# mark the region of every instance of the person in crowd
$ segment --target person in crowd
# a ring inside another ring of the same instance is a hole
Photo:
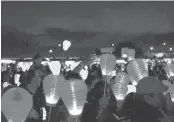
[[[88,88],[88,92],[89,91],[94,87],[96,83],[102,79],[102,73],[100,67],[96,65],[92,65],[90,69],[89,68],[88,73],[89,71],[87,79],[86,78],[85,82]]]
[[[29,121],[33,122],[34,121],[41,122],[42,120],[42,107],[46,107],[47,110],[47,108],[45,98],[43,90],[42,82],[45,76],[52,73],[48,66],[45,66],[41,64],[42,60],[42,56],[40,54],[36,54],[33,58],[33,64],[29,69],[27,73],[27,76],[25,80],[25,89],[27,89],[33,96],[33,108],[29,115]]]
[[[127,121],[131,120],[131,116],[133,115],[131,115],[133,112],[133,108],[132,107],[134,104],[134,99],[135,93],[131,92],[132,93],[127,94],[124,99],[123,102],[122,102],[120,107],[119,110],[115,116],[120,120],[127,120]]]
[[[168,87],[166,86],[161,82],[160,81],[153,77],[147,77],[142,79],[141,79],[137,85],[137,91],[134,97],[132,108],[132,112],[130,113],[132,122],[160,122],[160,119],[164,118],[164,116],[171,116],[173,113],[173,109],[171,99],[169,95],[169,94],[164,95],[165,92],[167,91]],[[171,122],[173,121],[169,119],[166,121]]]
[[[14,83],[10,80],[10,73],[8,71],[4,71],[3,70],[2,74],[1,78],[2,76],[1,85],[1,94],[2,96],[4,92],[10,88],[11,88],[15,87]]]
[[[97,58],[96,57],[95,55],[89,55],[89,56],[80,62],[80,64],[72,71],[79,73],[85,66],[89,66],[93,64]]]
[[[94,88],[89,91],[87,98],[87,102],[85,104],[82,115],[81,122],[97,122],[102,122],[111,121],[109,122],[117,121],[112,114],[113,113],[117,110],[117,103],[115,98],[111,90],[110,89],[109,84],[107,84],[106,89],[105,86],[106,85],[104,81],[100,80],[95,84]],[[104,91],[106,91],[105,95],[104,92]],[[106,90],[104,90],[105,87]]]
[[[110,90],[110,86],[109,84],[105,82],[101,88],[103,88],[103,91],[105,87],[105,91],[102,92],[102,96],[99,100],[99,105],[100,111],[97,117],[98,121],[99,122],[119,122],[120,120],[114,117],[113,114],[116,114],[118,109],[117,108],[117,101],[111,89]]]

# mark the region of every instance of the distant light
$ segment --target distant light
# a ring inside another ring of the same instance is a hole
[[[150,50],[153,50],[155,48],[151,47],[150,46]]]
[[[171,51],[174,49],[170,48],[168,49]]]
[[[166,43],[163,43],[163,45],[166,45]]]
[[[58,44],[59,48],[61,45],[62,44]]]
[[[50,49],[49,52],[52,53],[52,49]]]
[[[115,46],[113,43],[112,46]]]

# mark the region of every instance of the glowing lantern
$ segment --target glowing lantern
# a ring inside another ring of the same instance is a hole
[[[170,63],[169,63],[164,67],[166,68],[164,68],[167,74],[167,75],[169,78],[174,76],[174,64]]]
[[[50,69],[54,75],[59,75],[60,74],[61,66],[60,62],[58,61],[51,61],[49,64]]]
[[[113,90],[114,95],[117,100],[123,100],[126,95],[127,91],[128,91],[128,87],[124,85],[123,85],[120,83],[116,83],[111,85],[111,89]]]
[[[63,43],[63,50],[66,51],[70,48],[71,44],[71,42],[67,40],[64,40]]]
[[[4,71],[7,69],[7,64],[1,64],[1,70]]]
[[[88,76],[88,70],[87,69],[83,69],[79,72],[84,82],[87,78]]]
[[[46,101],[47,105],[52,106],[56,106],[56,105],[60,98],[60,95],[58,93],[58,82],[66,80],[64,78],[64,77],[59,75],[59,76],[54,75],[50,74],[51,75],[47,75],[44,79],[43,81],[43,85]]]
[[[2,112],[3,112],[5,116],[8,121],[9,122],[24,122],[27,117],[33,106],[33,102],[32,97],[25,89],[21,88],[12,88],[10,89],[3,94],[2,99]]]
[[[103,75],[106,76],[111,76],[112,75],[112,71],[114,70],[116,63],[116,57],[114,55],[110,54],[104,54],[100,56],[100,65],[102,72]]]
[[[134,59],[135,55],[135,50],[133,49],[128,49],[128,58],[130,61]]]
[[[115,80],[117,82],[115,83],[120,83],[126,86],[129,84],[130,80],[130,78],[128,74],[126,73],[118,73]]]
[[[20,78],[20,74],[15,74],[14,78],[15,84],[17,84],[18,87],[21,83],[19,82]]]
[[[10,83],[6,82],[3,83],[3,88],[5,88],[11,85]]]
[[[172,84],[167,80],[163,80],[162,83],[167,86],[168,86],[168,91],[166,92],[167,94],[169,92],[172,100],[174,103],[174,84]],[[164,93],[164,94],[165,94],[165,93]]]
[[[127,88],[128,86],[128,90],[126,95],[130,93],[136,93],[136,87],[133,85],[128,85]]]
[[[137,84],[139,81],[140,80],[145,77],[148,77],[148,66],[145,60],[143,59],[136,59],[132,61],[128,64],[127,69],[127,71],[133,84],[133,85],[137,85]]]
[[[80,115],[82,113],[84,105],[87,95],[87,87],[85,83],[81,80],[77,79],[71,79],[64,82],[61,82],[61,85],[59,85],[60,94],[63,101],[66,107],[71,115],[76,117]]]

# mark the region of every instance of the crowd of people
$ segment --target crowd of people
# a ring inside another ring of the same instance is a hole
[[[79,73],[87,64],[88,67],[88,77],[84,82],[86,83],[88,90],[87,98],[84,106],[83,111],[78,121],[83,122],[174,122],[174,107],[171,98],[170,93],[165,93],[167,87],[161,81],[169,79],[172,85],[174,82],[174,78],[168,79],[167,75],[164,69],[165,62],[161,60],[159,63],[158,59],[154,59],[155,65],[149,62],[148,65],[149,76],[152,77],[146,77],[140,80],[136,87],[138,92],[134,93],[129,93],[124,99],[121,103],[121,106],[117,106],[120,101],[116,99],[110,87],[110,84],[106,83],[101,70],[100,65],[93,63],[94,57],[90,56],[83,60],[73,71],[69,71],[61,70],[61,74],[67,79],[75,78],[76,79],[82,79]],[[49,108],[46,103],[45,96],[43,90],[42,82],[44,77],[52,73],[48,65],[45,66],[41,64],[43,57],[38,54],[33,57],[33,63],[28,71],[24,72],[20,69],[14,64],[8,67],[6,71],[1,71],[2,80],[1,91],[1,97],[8,89],[17,87],[14,81],[14,74],[20,74],[20,80],[19,78],[20,85],[18,86],[27,90],[33,97],[33,108],[30,113],[26,121],[27,122],[37,122],[48,121]],[[69,114],[67,109],[62,100],[60,99],[56,106],[52,108],[50,116],[49,122],[69,122],[74,121]],[[126,72],[126,64],[117,64],[115,69],[116,73]],[[43,121],[43,109],[41,108],[45,108],[47,113],[47,119]],[[6,122],[6,120],[2,113],[2,122]],[[4,88],[4,83],[11,84],[5,87]]]

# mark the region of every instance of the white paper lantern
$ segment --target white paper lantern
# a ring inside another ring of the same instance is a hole
[[[45,95],[47,105],[52,106],[56,106],[57,102],[59,101],[60,97],[58,90],[58,86],[59,84],[57,83],[65,80],[63,76],[60,75],[58,76],[50,74],[51,75],[48,75],[44,78],[43,83],[43,87]]]
[[[129,61],[133,60],[135,56],[135,50],[133,49],[128,49],[128,57]]]
[[[61,67],[61,63],[58,61],[51,61],[49,64],[50,69],[54,75],[59,75],[60,73]]]
[[[115,83],[117,84],[111,84],[111,88],[113,91],[114,95],[117,100],[123,100],[126,95],[127,91],[128,91],[128,87],[119,83]]]
[[[143,59],[136,59],[130,62],[129,63],[127,67],[127,71],[133,84],[133,85],[137,85],[137,84],[139,81],[140,80],[145,77],[148,77],[148,66],[145,60]]]
[[[168,86],[168,89],[166,93],[168,93],[169,92],[172,100],[174,103],[174,84],[172,84],[167,80],[163,80],[162,83],[167,86]],[[165,93],[164,92],[164,94],[165,94]]]
[[[126,95],[130,93],[136,93],[136,87],[133,85],[127,85],[128,89],[127,94]]]
[[[88,69],[82,69],[79,73],[81,76],[84,82],[87,78],[88,76]]]
[[[100,65],[102,72],[103,75],[110,76],[111,75],[114,68],[115,68],[116,62],[116,57],[114,55],[110,54],[104,54],[100,56]]]
[[[169,78],[174,76],[174,64],[170,63],[169,63],[164,67],[166,68],[164,68],[167,74],[167,75]]]
[[[63,43],[63,50],[66,51],[70,48],[71,44],[71,42],[67,40],[64,40]]]
[[[25,89],[17,87],[18,88],[12,88],[5,92],[2,97],[2,111],[4,114],[4,115],[8,121],[9,122],[24,122],[27,117],[33,106],[33,101],[32,97]]]
[[[118,73],[115,79],[116,84],[117,83],[120,83],[126,86],[129,84],[130,80],[130,78],[128,74],[123,72],[124,73]]]
[[[81,80],[75,79],[71,79],[64,82],[61,82],[61,84],[59,88],[60,92],[59,90],[62,99],[65,105],[69,112],[72,116],[78,116],[82,113],[84,105],[87,95],[87,87],[85,83]]]

